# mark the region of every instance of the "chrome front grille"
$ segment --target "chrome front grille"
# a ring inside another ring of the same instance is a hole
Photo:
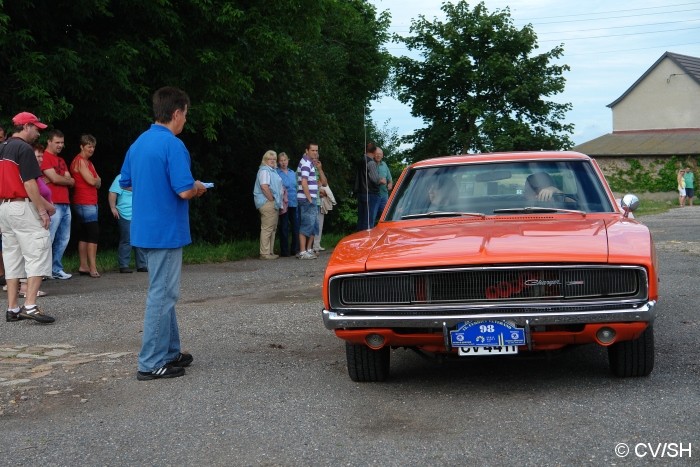
[[[644,268],[623,266],[613,267],[584,266],[467,268],[450,270],[430,270],[348,275],[332,278],[330,284],[331,302],[334,308],[362,308],[376,306],[395,306],[469,304],[486,304],[494,302],[540,302],[555,301],[560,303],[617,299],[645,299],[647,292],[647,277]]]

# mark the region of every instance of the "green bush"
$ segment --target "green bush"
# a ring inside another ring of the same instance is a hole
[[[679,168],[688,165],[692,167],[698,167],[698,160],[688,158],[682,161],[678,156],[674,156],[667,160],[657,160],[645,168],[637,159],[625,159],[630,166],[625,170],[619,170],[615,173],[611,174],[606,174],[606,178],[613,191],[618,192],[660,192],[675,191],[677,187],[676,174]]]

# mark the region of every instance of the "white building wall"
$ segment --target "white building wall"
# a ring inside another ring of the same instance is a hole
[[[613,107],[613,131],[646,130],[651,130],[681,128],[700,128],[700,85],[687,75],[674,63],[670,59],[666,58],[620,102]]]

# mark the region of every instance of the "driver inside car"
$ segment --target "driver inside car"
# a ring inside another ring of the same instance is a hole
[[[524,189],[525,198],[542,201],[552,201],[556,193],[562,193],[562,191],[555,186],[555,182],[549,174],[544,172],[532,173],[527,177]]]

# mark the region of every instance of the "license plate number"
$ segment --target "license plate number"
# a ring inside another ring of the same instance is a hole
[[[513,346],[480,346],[458,347],[458,356],[482,356],[518,354],[518,346],[511,345]]]

